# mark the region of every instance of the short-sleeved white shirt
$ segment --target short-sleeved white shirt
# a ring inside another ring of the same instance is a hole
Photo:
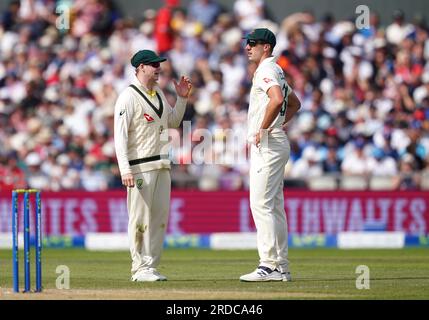
[[[256,70],[253,78],[249,104],[248,117],[248,142],[254,142],[254,137],[260,128],[264,117],[269,100],[267,92],[269,88],[276,85],[281,88],[285,99],[285,102],[281,110],[276,118],[270,126],[270,128],[273,128],[273,132],[282,131],[282,125],[285,119],[287,103],[287,98],[291,91],[290,87],[287,83],[283,70],[276,62],[276,57],[269,57],[262,61]]]

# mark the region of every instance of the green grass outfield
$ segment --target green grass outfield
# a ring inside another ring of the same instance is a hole
[[[169,280],[165,282],[145,283],[136,283],[129,280],[130,257],[128,252],[93,252],[80,249],[44,249],[43,254],[43,294],[12,294],[12,274],[11,251],[0,250],[0,299],[182,299],[262,299],[266,300],[277,299],[429,299],[429,250],[422,248],[407,248],[399,250],[350,250],[328,249],[290,249],[291,267],[293,282],[245,283],[238,281],[239,275],[252,271],[257,265],[257,254],[255,250],[220,251],[197,249],[168,249],[164,251],[159,271],[167,276]],[[57,276],[56,268],[62,264],[70,269],[70,290],[57,290],[56,285]],[[370,271],[370,289],[356,289],[356,280],[359,275],[355,273],[358,265],[367,265]],[[20,284],[23,289],[23,272],[22,251],[20,251]],[[34,289],[34,252],[32,252],[32,284]]]

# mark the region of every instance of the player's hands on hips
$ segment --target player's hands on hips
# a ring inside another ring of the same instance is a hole
[[[257,134],[256,132],[255,139],[255,144],[258,149],[260,146],[261,135],[260,130]]]
[[[127,187],[131,187],[130,188],[134,187],[134,178],[132,174],[131,173],[129,174],[125,174],[121,177],[122,179],[122,184]]]
[[[175,82],[177,81],[173,79],[173,84],[174,84],[177,95],[183,98],[188,98],[192,88],[192,84],[189,78],[188,77],[182,76],[180,79],[179,83]]]
[[[283,124],[282,122],[282,129],[286,134],[288,130],[288,123],[284,122]]]
[[[260,148],[260,144],[262,137],[266,134],[268,134],[274,129],[270,127],[271,128],[265,129],[260,129],[257,134],[256,132],[255,139],[255,143],[256,147]]]

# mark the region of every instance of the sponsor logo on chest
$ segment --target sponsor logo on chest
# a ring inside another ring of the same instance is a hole
[[[146,113],[144,113],[144,118],[148,121],[146,122],[150,122],[149,123],[154,121],[154,118],[148,114]]]

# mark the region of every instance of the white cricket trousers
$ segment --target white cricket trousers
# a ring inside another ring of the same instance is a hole
[[[257,244],[260,261],[260,265],[273,269],[280,267],[283,272],[288,271],[288,240],[287,221],[284,208],[284,196],[283,191],[285,166],[289,158],[290,152],[290,147],[289,142],[285,136],[278,138],[268,135],[268,143],[262,143],[259,148],[252,144],[251,149],[250,182],[250,205],[257,232]]]
[[[170,169],[161,169],[142,173],[134,174],[135,184],[134,188],[128,188],[127,197],[127,203],[129,219],[128,232],[132,262],[131,274],[133,275],[140,270],[150,268],[156,268],[159,264],[163,246],[164,239],[168,222],[169,209],[170,205],[171,182]]]

